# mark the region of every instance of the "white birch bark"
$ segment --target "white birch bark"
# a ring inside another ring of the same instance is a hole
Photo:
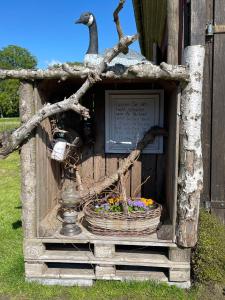
[[[199,212],[200,196],[203,184],[203,171],[202,156],[201,133],[202,101],[203,68],[204,66],[205,48],[199,45],[186,47],[184,56],[186,65],[189,66],[190,76],[190,83],[183,89],[181,99],[180,141],[180,159],[178,185],[178,215],[177,238],[177,243],[183,247],[191,247],[195,246],[197,239],[198,220]]]

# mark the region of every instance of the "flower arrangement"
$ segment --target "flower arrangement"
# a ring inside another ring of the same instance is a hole
[[[155,201],[153,199],[140,197],[137,197],[133,198],[128,198],[127,200],[128,212],[134,212],[138,211],[142,212],[146,212],[150,210],[155,208],[157,205]],[[101,213],[106,212],[122,212],[123,210],[123,198],[119,196],[113,196],[109,198],[108,198],[104,201],[95,205],[95,212]]]

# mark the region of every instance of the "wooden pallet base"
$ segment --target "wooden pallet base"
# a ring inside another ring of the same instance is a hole
[[[92,285],[93,280],[122,280],[153,280],[159,282],[166,282],[180,286],[188,287],[190,284],[190,251],[177,248],[175,244],[171,242],[154,242],[140,239],[132,240],[119,240],[105,238],[105,242],[101,239],[80,239],[73,240],[72,238],[62,240],[53,238],[49,239],[39,239],[25,240],[24,245],[25,269],[25,273],[27,281],[37,281],[43,284],[80,285],[86,286]]]

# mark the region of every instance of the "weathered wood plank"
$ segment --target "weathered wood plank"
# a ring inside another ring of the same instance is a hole
[[[211,197],[211,145],[212,113],[212,100],[213,78],[213,37],[208,38],[205,46],[206,52],[203,80],[203,92],[202,115],[202,140],[203,162],[203,170],[204,174],[203,191],[201,197],[201,202],[207,209],[210,205]],[[206,16],[207,20],[213,20],[213,0],[207,0],[205,6],[206,4]]]
[[[95,100],[95,133],[94,156],[94,178],[95,182],[99,181],[105,177],[105,125],[105,102],[102,98],[97,96]]]
[[[179,126],[180,104],[180,92],[176,89],[170,96],[170,101],[168,109],[169,110],[168,114],[168,118],[169,134],[167,140],[167,147],[166,168],[165,172],[166,178],[166,204],[169,214],[168,216],[173,225],[173,236],[175,236],[176,221],[177,215],[177,189],[178,169],[179,147]]]
[[[212,205],[214,201],[225,201],[225,164],[224,160],[225,146],[225,121],[224,117],[225,113],[224,98],[225,91],[224,78],[225,62],[222,58],[224,54],[225,50],[225,34],[218,34],[214,36],[214,56],[213,79],[213,94],[212,117],[212,160],[211,183],[211,195]],[[215,20],[214,20],[216,24],[225,24],[225,4],[224,0],[219,0],[215,2]],[[216,213],[222,220],[224,216],[224,209],[220,214],[219,209],[213,209],[212,207],[212,211]]]
[[[148,177],[149,179],[145,182],[147,183],[143,184],[141,190],[144,197],[156,199],[156,155],[152,154],[151,155],[147,154],[142,154],[142,182],[144,182]]]
[[[192,0],[191,3],[191,22],[190,20],[191,27],[190,29],[191,37],[190,39],[191,45],[205,45],[205,27],[208,20],[206,20],[206,1],[204,0]]]
[[[133,197],[139,195],[141,195],[141,191],[142,177],[142,162],[141,157],[137,160],[136,160],[131,168],[131,196]]]
[[[36,144],[34,135],[33,133],[29,140],[22,146],[20,155],[21,159],[21,180],[22,178],[21,190],[22,214],[22,218],[25,238],[34,238],[36,235]],[[22,82],[20,89],[20,114],[22,123],[26,122],[35,112],[34,99],[34,92],[33,85],[28,82]]]
[[[167,3],[167,17],[168,37],[167,58],[167,62],[172,64],[176,64],[178,63],[178,59],[179,39],[179,0],[168,0]]]
[[[93,184],[94,180],[94,146],[91,144],[87,145],[87,144],[83,146],[81,154],[81,172],[80,170],[81,174],[80,173],[81,178],[84,188],[87,187],[89,188]],[[88,97],[83,100],[84,106],[92,109],[92,99],[89,94]]]
[[[131,196],[131,174],[133,166],[132,167],[132,168],[127,171],[124,177],[126,193],[126,196],[129,197]],[[119,168],[123,163],[124,157],[126,157],[126,155],[121,154],[119,158],[118,157],[118,162]]]
[[[108,153],[105,155],[106,159],[106,176],[109,176],[116,172],[119,166],[119,161],[120,155],[118,154],[108,154]],[[113,186],[112,188],[114,188]],[[118,189],[117,190],[118,192]]]

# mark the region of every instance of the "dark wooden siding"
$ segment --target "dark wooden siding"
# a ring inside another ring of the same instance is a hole
[[[220,34],[215,34],[214,37],[213,70],[213,86],[212,109],[212,158],[211,166],[212,164],[211,175],[211,193],[212,209],[219,217],[225,224],[225,62],[224,58],[225,48],[225,32]],[[225,0],[214,0],[214,23],[218,25],[225,24]]]
[[[205,45],[206,53],[204,75],[203,97],[202,116],[202,137],[203,157],[204,179],[204,186],[202,196],[202,203],[205,207],[210,208],[225,224],[225,117],[225,62],[224,58],[225,48],[225,33],[216,33],[211,37],[206,37],[206,24],[210,21],[218,25],[225,25],[225,0],[192,0],[191,2],[186,0],[179,0],[180,6],[180,28],[176,34],[182,33],[179,37],[179,63],[185,46],[200,44]],[[145,28],[148,28],[148,36],[154,36],[155,31],[154,24],[150,23],[149,19],[154,11],[160,20],[162,14],[162,10],[166,11],[166,7],[161,6],[161,11],[156,10],[157,6],[156,1],[143,10],[141,3],[146,1],[134,0],[134,5],[136,20],[141,37],[142,49],[148,59],[153,59],[149,50],[153,45],[153,41],[146,37],[144,33]],[[157,39],[162,41],[168,38],[167,30],[163,32],[157,29]],[[144,45],[148,42],[148,48]]]
[[[205,29],[208,22],[215,24],[225,24],[225,0],[193,0],[191,3],[191,28],[190,35],[191,44],[205,44],[206,52],[204,76],[202,117],[202,134],[203,156],[204,178],[204,187],[202,197],[202,203],[213,212],[225,223],[225,121],[224,117],[225,113],[225,63],[224,59],[225,45],[225,33],[218,34],[216,33],[212,36],[206,36]]]

